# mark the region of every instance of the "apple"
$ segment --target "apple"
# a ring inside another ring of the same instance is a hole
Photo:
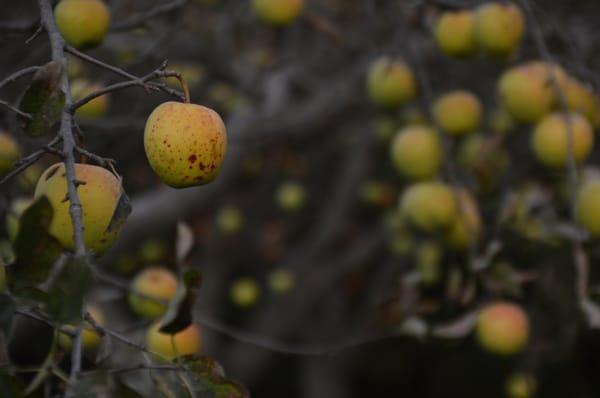
[[[534,129],[531,141],[532,148],[536,157],[542,164],[552,167],[564,167],[568,158],[569,144],[569,135],[571,133],[573,154],[574,158],[577,163],[581,163],[588,157],[592,150],[594,143],[594,134],[593,129],[587,120],[579,114],[575,113],[569,113],[555,112],[546,116],[538,122]]]
[[[486,350],[491,353],[502,356],[508,356],[516,354],[522,350],[527,342],[529,334],[529,321],[527,315],[520,306],[509,302],[496,302],[487,306],[479,313],[476,324],[476,334],[479,344]]]
[[[436,181],[425,181],[416,183],[406,188],[402,196],[400,204],[400,211],[410,224],[426,232],[431,232],[445,229],[451,226],[458,214],[458,204],[454,193],[452,189],[444,183]]]
[[[455,136],[463,135],[474,131],[480,127],[482,116],[482,106],[478,98],[473,94],[464,90],[459,90],[444,94],[435,101],[433,105],[433,115],[441,129],[450,135]]]
[[[456,196],[458,200],[459,210],[458,215],[450,227],[445,233],[445,241],[448,246],[454,249],[467,249],[470,243],[476,241],[480,235],[482,224],[477,202],[470,192],[465,189],[456,190]]]
[[[20,157],[20,150],[18,145],[16,141],[12,136],[5,132],[0,131],[0,176],[6,173],[12,169],[15,163]]]
[[[284,268],[277,268],[270,273],[268,277],[268,285],[272,291],[278,294],[284,294],[288,293],[293,289],[295,282],[295,278],[292,272]]]
[[[93,99],[89,102],[77,109],[76,115],[80,117],[89,119],[100,118],[104,116],[108,109],[110,101],[110,96],[107,94]],[[74,101],[77,101],[103,88],[103,86],[99,84],[91,83],[83,79],[79,79],[72,82],[71,89],[72,96]]]
[[[75,173],[77,181],[83,182],[77,188],[78,195],[83,209],[83,237],[86,248],[98,254],[102,253],[110,247],[119,233],[119,226],[108,230],[122,191],[121,182],[114,174],[104,168],[87,164],[75,164]],[[72,223],[69,211],[70,202],[64,200],[67,196],[67,183],[64,163],[57,163],[46,169],[38,181],[34,195],[35,200],[45,195],[53,206],[54,214],[49,231],[66,249],[70,250],[74,248]]]
[[[578,222],[588,231],[591,236],[596,237],[600,237],[600,179],[596,178],[592,178],[584,182],[577,192],[576,211]]]
[[[236,280],[231,284],[230,291],[230,297],[232,302],[239,307],[247,308],[256,304],[261,294],[261,289],[255,279],[248,277],[243,277]]]
[[[98,348],[101,338],[100,334],[87,322],[85,322],[82,329],[82,346],[85,351],[90,351]],[[103,325],[105,322],[104,315],[98,307],[91,305],[87,307],[87,311],[98,325]],[[65,351],[71,351],[73,343],[71,336],[65,333],[59,332],[58,335],[58,343]],[[64,328],[72,332],[75,332],[77,328],[73,325],[65,325]]]
[[[212,181],[217,175],[224,160],[227,147],[227,140],[226,129],[222,119],[216,112],[203,106],[189,103],[167,102],[158,106],[149,117],[145,126],[144,139],[144,145],[147,157],[151,167],[164,183],[176,188],[182,188],[206,184]]]
[[[164,241],[156,239],[151,239],[146,241],[138,248],[137,252],[137,256],[140,262],[148,264],[161,262],[165,260],[168,255],[169,249]]]
[[[367,81],[367,91],[372,102],[377,105],[386,108],[394,108],[403,104],[414,98],[417,90],[415,78],[411,69],[403,60],[385,56],[379,58],[372,63],[368,72]]]
[[[600,101],[598,97],[591,87],[582,83],[576,79],[571,77],[567,77],[566,86],[563,88],[569,109],[584,115],[592,125],[595,128],[600,127]]]
[[[19,231],[20,225],[20,217],[31,204],[33,202],[33,198],[22,197],[14,199],[11,204],[7,213],[6,218],[6,230],[10,241],[14,243],[17,237]]]
[[[28,167],[21,173],[17,176],[17,184],[21,190],[32,194],[38,181],[45,168],[37,164],[33,164]]]
[[[406,178],[413,179],[427,179],[435,177],[439,172],[444,156],[444,152],[437,133],[434,129],[425,126],[413,125],[400,130],[394,137],[390,147],[390,152],[392,161],[397,171]]]
[[[101,43],[107,34],[110,23],[110,12],[108,8],[102,0],[61,0],[54,10],[57,27],[67,43],[77,48],[83,49],[93,47]]]
[[[296,211],[304,207],[306,200],[306,193],[304,187],[299,183],[291,181],[287,181],[282,183],[277,189],[275,194],[277,203],[278,203],[279,207],[285,211],[292,212]]]
[[[523,37],[525,29],[525,18],[520,8],[514,4],[509,2],[489,2],[481,5],[476,9],[475,26],[475,36],[478,44],[486,53],[496,56],[506,56],[515,52],[518,48]]]
[[[243,228],[244,222],[244,216],[240,209],[236,207],[232,206],[223,206],[218,212],[216,218],[216,223],[218,228],[223,234],[228,235],[234,234],[238,232]]]
[[[263,21],[276,26],[283,26],[291,24],[295,20],[296,20],[303,10],[304,6],[304,0],[252,0],[252,8],[256,15]]]
[[[532,398],[535,396],[537,388],[537,383],[535,378],[533,375],[525,373],[515,373],[508,378],[505,385],[506,393],[508,398]]]
[[[146,343],[150,352],[156,355],[159,359],[171,361],[180,356],[199,354],[201,350],[202,344],[201,332],[199,326],[193,323],[181,331],[173,335],[160,332],[161,324],[157,322],[150,326],[146,333]]]
[[[437,21],[434,28],[434,35],[435,41],[441,51],[450,56],[461,57],[470,55],[474,53],[476,49],[475,30],[475,19],[473,11],[466,10],[450,11],[444,12]]]
[[[168,309],[168,302],[175,296],[178,285],[178,280],[175,274],[166,268],[158,266],[151,266],[140,272],[133,280],[131,284],[131,290],[128,297],[129,304],[134,313],[141,317],[148,319],[154,319],[163,315]]]

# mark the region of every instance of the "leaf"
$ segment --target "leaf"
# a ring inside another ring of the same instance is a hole
[[[121,186],[121,191],[120,196],[110,222],[105,232],[111,232],[115,230],[119,230],[126,220],[131,213],[132,209],[129,197],[128,196]]]
[[[46,197],[42,196],[27,209],[20,218],[20,228],[14,244],[16,264],[7,268],[9,275],[9,281],[16,286],[31,286],[42,282],[46,280],[53,265],[59,257],[63,250],[57,240],[48,233],[53,214],[52,206]]]
[[[189,269],[184,272],[182,280],[179,284],[175,296],[169,304],[168,310],[161,320],[161,325],[160,332],[171,334],[175,334],[185,329],[193,322],[192,309],[195,299],[194,289],[198,288],[202,279],[201,272],[196,269]]]
[[[473,328],[474,328],[479,311],[478,310],[472,311],[448,323],[433,328],[431,335],[435,337],[446,338],[461,338],[472,332]]]
[[[19,109],[31,115],[31,119],[22,118],[24,132],[32,137],[38,137],[47,134],[54,125],[60,120],[65,103],[65,94],[62,89],[62,85],[65,74],[65,66],[64,62],[56,61],[51,61],[39,69],[33,77],[30,85],[25,92],[20,102]]]
[[[244,386],[237,382],[227,379],[224,374],[223,369],[219,363],[212,359],[207,357],[196,358],[190,357],[181,357],[194,376],[194,381],[198,390],[203,391],[210,390],[216,398],[249,398],[250,394]]]
[[[16,306],[14,300],[9,296],[4,294],[0,294],[0,333],[4,334],[5,338],[8,335],[13,317],[14,310]]]
[[[186,224],[182,222],[179,222],[177,228],[176,254],[176,259],[178,264],[182,263],[188,255],[193,247],[194,241],[194,236],[192,231],[190,227]]]
[[[20,398],[24,396],[24,386],[21,380],[13,375],[6,372],[7,367],[2,367],[4,368],[0,368],[0,391],[2,391],[2,398]]]

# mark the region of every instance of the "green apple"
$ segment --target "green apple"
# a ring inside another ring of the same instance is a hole
[[[444,183],[435,181],[426,181],[413,184],[405,189],[401,199],[400,208],[401,212],[412,225],[424,231],[429,232],[437,231],[446,229],[452,225],[458,214],[458,204],[454,193],[452,189]]]
[[[152,266],[143,270],[133,279],[128,299],[131,309],[139,316],[148,319],[154,319],[160,317],[167,311],[168,307],[167,302],[171,300],[175,295],[178,287],[178,281],[176,275],[166,268],[157,266]]]
[[[77,48],[83,49],[95,46],[102,43],[108,31],[110,23],[110,13],[109,9],[102,0],[61,0],[54,11],[57,27],[67,43]]]
[[[511,2],[506,1],[485,3],[479,6],[476,11],[475,26],[475,37],[480,47],[489,54],[496,56],[507,56],[515,52],[518,48],[523,37],[525,29],[525,18],[520,8]]]
[[[415,78],[411,69],[408,64],[401,59],[395,59],[388,57],[380,57],[372,63],[368,72],[367,81],[367,91],[372,102],[377,105],[386,108],[395,108],[407,102],[415,97],[417,89]]]
[[[434,28],[434,35],[435,41],[441,51],[450,56],[461,57],[471,55],[476,51],[475,28],[475,19],[473,11],[466,10],[447,11],[442,14],[437,21]]]
[[[391,144],[390,151],[392,161],[397,171],[406,178],[413,179],[427,179],[435,177],[439,172],[444,156],[443,149],[440,140],[436,131],[429,127],[424,126],[412,125],[400,130],[395,136]]]
[[[433,109],[433,115],[441,129],[450,135],[457,136],[473,132],[479,128],[482,118],[482,106],[478,98],[473,94],[464,90],[457,90],[443,95],[434,102]]]
[[[237,306],[244,308],[253,307],[261,296],[261,290],[259,285],[254,278],[247,277],[243,277],[236,280],[231,284],[230,291],[230,297],[232,302]]]

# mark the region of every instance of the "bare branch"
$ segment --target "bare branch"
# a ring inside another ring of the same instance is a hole
[[[172,12],[186,5],[190,0],[174,0],[168,3],[159,5],[145,12],[123,21],[114,23],[111,27],[111,31],[121,31],[130,30],[144,25],[151,19],[160,15]]]

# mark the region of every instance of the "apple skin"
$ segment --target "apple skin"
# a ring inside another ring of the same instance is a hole
[[[253,10],[259,18],[265,22],[275,26],[285,26],[290,24],[296,20],[303,10],[304,6],[304,0],[252,0],[252,6]]]
[[[305,205],[306,199],[306,193],[304,187],[299,183],[291,181],[288,181],[281,184],[277,189],[275,194],[277,203],[282,210],[289,212],[294,212],[299,210]]]
[[[393,139],[390,149],[390,153],[392,161],[397,171],[406,178],[413,179],[428,179],[436,176],[439,171],[444,157],[444,153],[437,132],[431,128],[424,126],[413,125],[400,130]]]
[[[518,48],[525,32],[525,18],[520,8],[513,4],[508,2],[491,2],[483,4],[477,8],[475,15],[475,36],[478,44],[486,53],[496,56],[506,56],[515,52]]]
[[[462,250],[467,249],[471,240],[475,242],[480,235],[482,224],[477,202],[470,192],[464,189],[456,191],[456,196],[458,200],[459,210],[458,216],[450,227],[446,232],[444,237],[447,245],[453,249]]]
[[[577,218],[580,224],[594,237],[600,237],[600,179],[590,179],[579,188],[577,195],[576,210]]]
[[[143,318],[150,319],[154,319],[163,315],[168,309],[168,305],[152,300],[151,298],[158,300],[169,301],[175,296],[178,285],[178,280],[174,273],[165,268],[157,266],[153,266],[145,269],[138,274],[131,283],[131,291],[128,297],[129,304],[134,313]]]
[[[573,155],[576,162],[581,163],[588,157],[592,150],[594,143],[594,134],[593,129],[587,120],[582,116],[576,113],[570,113],[566,115],[560,112],[555,112],[546,116],[538,122],[534,129],[531,141],[533,151],[539,161],[546,166],[558,168],[565,166],[568,158],[568,142],[569,132],[572,133]],[[569,118],[569,123],[564,119]]]
[[[481,311],[478,317],[475,330],[477,339],[482,348],[493,354],[501,356],[510,356],[516,354],[522,350],[527,342],[529,334],[529,321],[525,312],[517,305],[507,302],[496,302],[488,306]]]
[[[594,92],[593,89],[574,78],[568,77],[566,82],[566,86],[563,88],[566,98],[568,106],[572,111],[580,113],[585,116],[595,129],[596,128],[600,127],[600,101],[598,97]]]
[[[19,159],[20,155],[20,150],[18,145],[14,138],[7,133],[0,131],[0,176],[5,174],[12,169],[15,162]]]
[[[237,279],[233,282],[230,288],[230,296],[233,303],[238,307],[247,308],[256,304],[261,294],[261,289],[257,282],[252,278],[245,277]]]
[[[89,324],[85,321],[82,331],[82,345],[85,351],[90,351],[98,348],[101,338],[100,334]],[[64,333],[58,332],[58,343],[65,351],[71,351],[73,343],[71,336]],[[87,310],[91,316],[98,325],[103,325],[105,321],[104,316],[98,307],[89,305]],[[72,325],[65,325],[65,328],[73,332],[76,332],[76,327]]]
[[[107,94],[93,99],[89,102],[77,109],[76,115],[83,118],[91,119],[103,117],[107,112],[110,102],[110,96]],[[103,88],[101,85],[85,81],[80,79],[72,82],[71,87],[71,91],[74,101],[78,101],[86,96]]]
[[[34,200],[31,198],[22,197],[20,198],[16,198],[11,204],[8,212],[6,216],[6,228],[8,236],[10,241],[14,243],[19,231],[20,225],[20,217],[31,204]]]
[[[433,106],[433,114],[438,124],[443,131],[452,136],[458,136],[473,132],[480,126],[482,117],[482,106],[478,98],[473,94],[467,91],[459,90],[444,94],[436,100]]]
[[[401,199],[400,208],[402,214],[412,225],[426,232],[432,232],[446,229],[454,222],[458,214],[458,204],[454,193],[450,187],[443,183],[435,181],[427,181],[414,184],[405,189]]]
[[[86,183],[78,186],[77,190],[83,211],[84,242],[87,249],[91,250],[98,254],[102,253],[110,247],[118,235],[120,228],[115,228],[111,231],[107,231],[121,194],[121,183],[114,174],[101,167],[85,164],[75,164],[76,180]],[[67,184],[65,174],[65,167],[63,163],[57,163],[46,169],[38,181],[34,195],[35,200],[46,195],[54,210],[54,214],[49,231],[66,249],[70,250],[74,248],[72,223],[69,211],[70,202],[63,199],[67,196]]]
[[[172,361],[178,356],[192,355],[200,353],[202,346],[202,341],[200,328],[196,324],[192,324],[185,329],[174,335],[175,347],[173,347],[173,339],[172,335],[159,332],[161,325],[157,322],[149,327],[146,334],[146,343],[149,350],[153,353],[158,354],[159,359]]]
[[[108,31],[110,23],[110,12],[108,8],[102,0],[61,0],[54,10],[57,27],[67,43],[77,48],[82,49],[93,47],[102,43]]]
[[[384,108],[394,108],[403,104],[414,98],[417,90],[415,78],[411,69],[403,60],[386,57],[381,57],[373,62],[368,72],[367,81],[367,90],[370,98],[373,103]]]
[[[222,119],[215,111],[200,105],[174,102],[167,102],[160,105],[152,112],[147,121],[144,134],[144,145],[147,157],[151,167],[163,182],[175,188],[181,188],[202,185],[211,182],[217,175],[224,160],[227,148],[227,140],[226,129]]]
[[[458,11],[450,11],[444,12],[436,22],[434,30],[434,35],[435,41],[441,51],[450,56],[459,57],[463,57],[471,55],[476,51],[475,28],[475,20],[474,13],[469,10],[460,10]]]

